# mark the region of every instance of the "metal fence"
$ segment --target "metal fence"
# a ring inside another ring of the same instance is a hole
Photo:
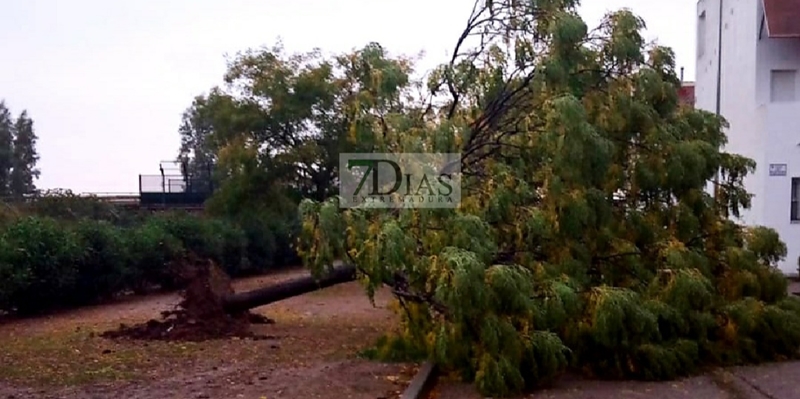
[[[139,175],[139,193],[201,193],[206,194],[212,191],[211,183],[209,179],[195,178],[187,178],[181,175]]]
[[[208,199],[213,190],[213,186],[210,179],[194,178],[187,178],[179,174],[177,175],[139,175],[139,200],[141,205],[148,207],[158,206],[163,207],[171,207],[200,206]]]

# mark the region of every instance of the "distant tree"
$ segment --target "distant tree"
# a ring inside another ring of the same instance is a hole
[[[357,50],[332,56],[323,55],[319,50],[304,53],[288,54],[280,43],[272,47],[243,52],[230,62],[224,78],[227,88],[214,87],[207,95],[197,97],[185,113],[180,130],[182,144],[179,158],[188,160],[187,173],[207,173],[210,159],[219,185],[218,203],[224,196],[237,209],[246,209],[241,202],[265,203],[265,197],[273,200],[277,192],[265,187],[276,184],[291,197],[304,197],[322,200],[337,193],[337,170],[340,153],[369,150],[374,146],[372,130],[377,129],[383,135],[390,134],[386,119],[400,112],[411,113],[402,100],[411,94],[409,75],[412,71],[412,60],[403,57],[391,56],[378,43],[371,43]],[[235,186],[245,180],[247,184]]]
[[[10,177],[13,164],[13,150],[14,128],[14,123],[11,112],[6,105],[4,100],[0,100],[0,196],[5,196],[9,195]]]
[[[178,160],[186,167],[181,172],[188,181],[189,177],[197,181],[210,181],[212,168],[216,161],[216,155],[207,141],[213,131],[213,121],[208,110],[208,98],[199,95],[184,113],[179,131],[181,138],[181,146]]]
[[[35,133],[33,125],[33,121],[28,115],[24,109],[14,123],[13,133],[12,168],[10,173],[9,190],[10,195],[19,196],[35,192],[35,187],[34,180],[39,178],[40,172],[36,167],[39,156],[35,147],[38,138]]]

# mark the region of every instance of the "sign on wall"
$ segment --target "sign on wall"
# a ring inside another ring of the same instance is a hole
[[[787,164],[769,164],[769,175],[772,176],[786,176],[787,174]]]

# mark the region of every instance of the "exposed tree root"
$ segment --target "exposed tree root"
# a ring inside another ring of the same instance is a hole
[[[251,324],[265,324],[274,323],[271,319],[248,311],[234,312],[226,311],[223,306],[224,297],[234,293],[230,279],[227,274],[210,260],[202,260],[190,255],[177,268],[186,284],[186,288],[182,293],[183,299],[174,310],[162,312],[162,320],[152,320],[132,326],[122,325],[117,329],[105,332],[101,336],[108,338],[126,338],[150,340],[166,340],[199,341],[232,337],[270,338],[254,334],[251,330]]]

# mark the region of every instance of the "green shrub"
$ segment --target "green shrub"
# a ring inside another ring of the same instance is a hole
[[[221,244],[221,250],[216,260],[225,270],[230,276],[235,277],[251,274],[252,272],[251,265],[247,256],[248,242],[245,232],[240,228],[229,222],[221,220],[209,219],[207,222],[215,241],[219,240]]]
[[[184,249],[201,257],[211,259],[221,266],[228,273],[233,276],[248,274],[250,263],[247,258],[247,236],[243,230],[230,222],[220,219],[215,219],[183,213],[171,213],[154,218],[151,222],[155,224],[180,241]]]
[[[3,202],[0,205],[0,228],[6,228],[17,220],[22,216],[22,212],[11,204]]]
[[[108,299],[128,286],[128,274],[129,270],[128,259],[128,248],[123,230],[105,221],[98,221],[84,220],[75,225],[74,230],[83,253],[77,264],[77,277],[74,289],[75,293],[69,298],[76,304],[80,305]]]
[[[121,207],[105,201],[101,197],[77,195],[68,190],[50,190],[36,196],[34,200],[17,205],[18,210],[28,215],[51,217],[60,221],[77,221],[84,220],[107,221],[119,226],[129,226],[141,222],[147,215],[146,211]]]
[[[278,218],[251,218],[242,223],[179,212],[149,216],[146,220],[127,220],[108,218],[108,214],[98,210],[91,200],[69,195],[49,198],[50,206],[36,205],[48,211],[40,213],[60,216],[25,216],[26,212],[19,212],[4,220],[0,236],[0,310],[28,314],[44,312],[60,307],[77,306],[105,301],[122,292],[132,290],[140,294],[155,286],[168,290],[182,287],[180,279],[171,267],[176,260],[191,252],[202,258],[212,259],[232,276],[243,276],[262,272],[275,265],[277,258],[292,251],[279,246],[289,246],[291,226]]]
[[[273,259],[274,265],[300,265],[302,262],[295,248],[295,243],[300,231],[301,224],[296,212],[281,220],[267,225],[269,231],[274,231],[275,241],[275,253]]]
[[[48,310],[69,302],[70,297],[74,292],[79,274],[78,266],[83,254],[75,234],[69,229],[64,229],[55,219],[38,217],[25,217],[11,224],[2,236],[3,246],[0,255],[0,263],[12,268],[5,272],[11,275],[9,281],[2,285],[11,285],[4,308],[13,309],[22,314],[30,314]]]
[[[129,254],[128,263],[128,279],[130,288],[137,292],[144,292],[147,287],[153,285],[158,285],[166,289],[177,288],[178,282],[169,269],[169,264],[184,252],[184,248],[180,239],[168,233],[160,223],[149,222],[135,228],[129,229],[126,239]]]
[[[270,229],[264,227],[265,220],[254,217],[243,221],[240,224],[247,241],[246,254],[251,273],[255,273],[267,270],[275,265],[275,255],[277,246],[274,232]]]
[[[297,265],[301,263],[296,251],[293,247],[300,225],[296,212],[280,215],[274,215],[267,212],[240,219],[237,224],[244,230],[248,240],[247,257],[251,265],[252,271],[256,273],[265,271],[277,266],[290,265]]]
[[[224,243],[220,235],[213,231],[212,224],[207,219],[181,212],[167,214],[159,215],[150,220],[149,223],[153,223],[159,226],[172,236],[180,240],[184,248],[202,258],[207,258],[220,261]]]
[[[4,237],[0,237],[0,312],[13,310],[13,299],[16,293],[20,291],[25,284],[26,278],[25,274],[17,267],[16,267],[6,255],[11,252],[11,244],[6,241]]]

